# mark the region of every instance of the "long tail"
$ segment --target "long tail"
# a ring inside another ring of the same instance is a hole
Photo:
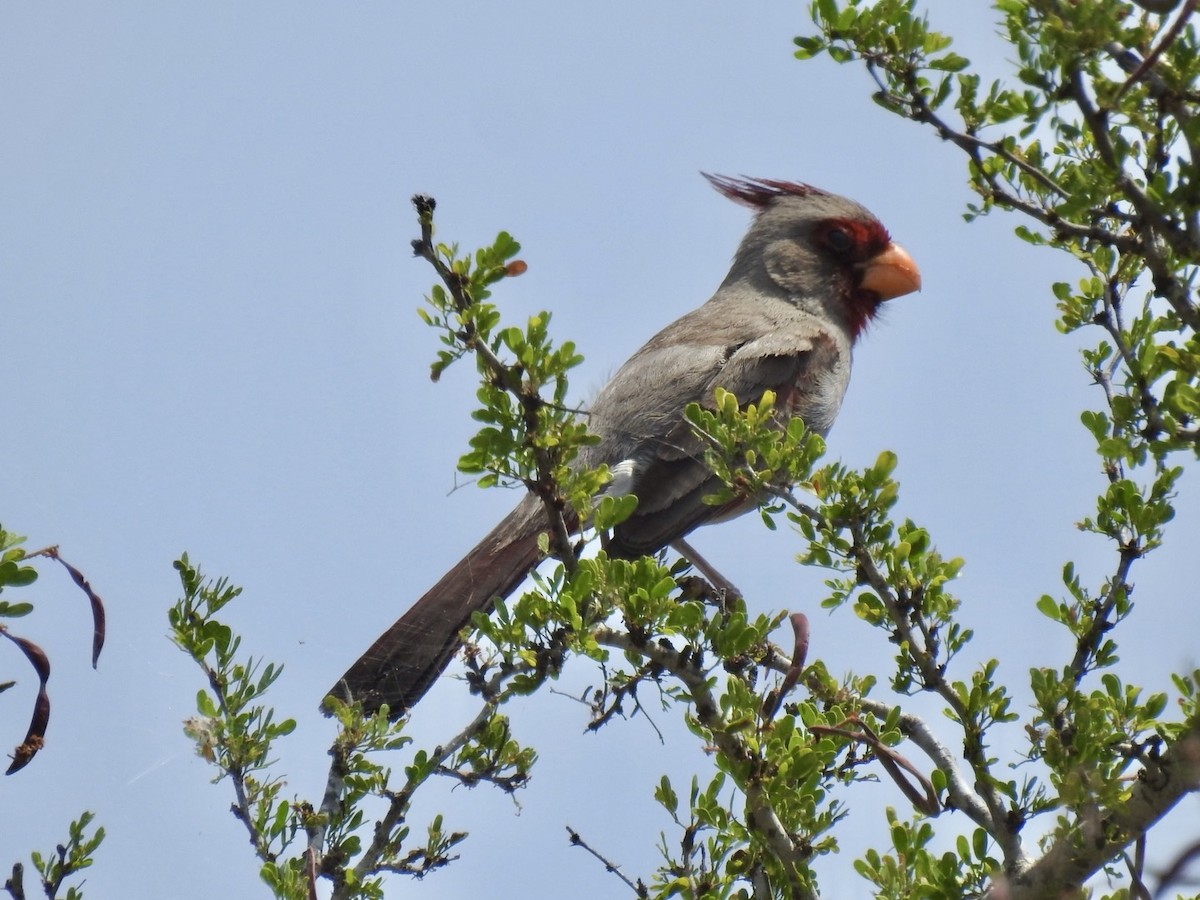
[[[418,702],[447,665],[460,646],[458,635],[474,612],[487,609],[497,597],[508,597],[541,560],[537,539],[544,526],[544,518],[537,502],[529,495],[403,615],[347,671],[328,694],[349,701],[361,701],[368,715],[387,703],[391,719],[398,718]]]

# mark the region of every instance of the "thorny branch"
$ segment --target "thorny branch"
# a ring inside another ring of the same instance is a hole
[[[1063,885],[1080,885],[1097,872],[1110,860],[1119,856],[1124,848],[1139,835],[1144,834],[1184,797],[1200,787],[1200,718],[1194,717],[1177,740],[1155,761],[1149,762],[1139,777],[1128,800],[1117,806],[1079,817],[1072,828],[1054,842],[1036,862],[989,891],[984,900],[1033,900],[1059,894]]]
[[[879,87],[882,94],[895,104],[902,104],[912,120],[931,126],[940,138],[957,146],[965,152],[988,188],[986,198],[1005,208],[1023,213],[1048,227],[1063,240],[1095,240],[1131,253],[1137,245],[1131,236],[1115,233],[1096,225],[1088,225],[1063,219],[1056,211],[1025,199],[1011,190],[1001,176],[985,164],[986,154],[999,158],[1041,185],[1048,192],[1064,199],[1069,195],[1066,189],[1053,180],[1049,174],[1030,163],[1003,143],[981,139],[969,129],[964,132],[954,128],[934,111],[918,85],[916,69],[911,67],[896,73],[909,92],[902,97],[891,92],[879,70],[887,68],[887,61],[879,54],[864,54],[864,61],[868,71]]]
[[[477,356],[489,379],[517,399],[522,411],[527,445],[533,454],[538,477],[526,480],[526,487],[542,501],[550,531],[550,548],[569,574],[575,570],[576,560],[571,548],[570,532],[566,520],[566,503],[557,487],[554,477],[554,461],[550,450],[533,439],[541,430],[539,412],[548,405],[536,389],[522,378],[519,365],[507,366],[480,336],[473,320],[466,316],[456,336],[466,348]],[[431,197],[416,195],[412,200],[418,216],[422,236],[412,241],[413,254],[424,259],[432,266],[450,294],[456,310],[461,314],[469,310],[475,301],[470,295],[463,277],[451,269],[440,256],[433,242],[433,214],[437,202]]]
[[[1070,665],[1073,680],[1076,687],[1092,669],[1091,664],[1099,648],[1101,639],[1114,626],[1111,617],[1117,605],[1132,589],[1129,580],[1129,573],[1134,561],[1141,556],[1141,549],[1131,540],[1123,542],[1119,550],[1117,569],[1106,588],[1103,600],[1093,612],[1091,626],[1077,641],[1076,650]]]
[[[990,812],[974,789],[969,784],[960,766],[957,754],[939,740],[928,723],[915,713],[901,712],[898,723],[901,733],[923,751],[930,760],[947,778],[947,807],[961,810],[975,823],[989,832],[993,825]],[[871,714],[880,720],[886,720],[893,710],[889,704],[856,694],[850,701],[852,705]],[[774,671],[785,674],[792,670],[792,664],[781,654],[775,653],[763,664]],[[823,697],[823,685],[810,679],[807,683],[817,696]]]
[[[329,752],[332,761],[318,814],[311,825],[307,827],[307,852],[318,868],[317,862],[323,858],[325,842],[329,824],[338,813],[346,789],[345,778],[347,773],[346,750],[341,744],[339,734],[339,738]]]
[[[914,716],[902,717],[902,728],[934,761],[949,779],[952,801],[998,841],[1010,870],[1018,870],[1029,863],[1016,829],[1011,826],[1004,802],[994,786],[989,763],[980,740],[966,741],[964,754],[975,778],[974,789],[968,788],[960,774],[953,756],[934,738],[928,728]],[[905,645],[923,680],[924,687],[937,693],[965,729],[974,718],[945,677],[943,670],[931,650],[931,637],[922,616],[911,616],[871,554],[861,521],[844,523],[851,536],[850,558],[863,582],[870,586],[887,611],[899,643]],[[788,489],[772,489],[773,496],[812,521],[820,530],[830,530],[831,524],[823,513],[799,501]],[[891,709],[882,705],[877,709],[884,718]],[[864,709],[870,707],[865,698],[858,698]]]
[[[1093,64],[1079,54],[1060,66],[1063,83],[1054,89],[1054,68],[1042,90],[1050,106],[1073,106],[1085,141],[1112,179],[1114,201],[1067,216],[1060,211],[1079,201],[1049,172],[1023,156],[1022,148],[1008,139],[985,141],[978,136],[978,126],[968,121],[963,129],[950,125],[931,105],[934,94],[919,74],[921,54],[890,53],[845,43],[865,65],[879,88],[878,100],[897,113],[932,127],[939,137],[961,148],[970,161],[973,186],[988,202],[1023,214],[1047,227],[1056,242],[1082,258],[1105,287],[1103,312],[1093,322],[1105,329],[1117,353],[1107,367],[1092,372],[1115,413],[1132,399],[1144,420],[1140,437],[1152,442],[1164,434],[1177,442],[1196,444],[1200,431],[1185,416],[1170,422],[1158,397],[1139,333],[1127,331],[1120,314],[1122,300],[1137,270],[1150,273],[1154,294],[1165,299],[1183,327],[1195,333],[1200,317],[1191,286],[1200,249],[1200,207],[1189,201],[1170,208],[1146,189],[1171,165],[1184,170],[1166,181],[1172,192],[1184,190],[1189,160],[1170,154],[1166,141],[1185,141],[1191,167],[1200,162],[1200,132],[1191,126],[1196,96],[1173,69],[1171,84],[1156,70],[1167,48],[1178,39],[1199,2],[1187,0],[1173,24],[1144,59],[1115,41],[1102,48],[1129,76],[1116,92],[1102,82],[1104,58]],[[1076,687],[1089,670],[1118,605],[1129,594],[1131,566],[1146,550],[1133,534],[1117,536],[1119,560],[1101,598],[1088,611],[1090,626],[1078,639],[1070,668]],[[1000,798],[989,786],[984,757],[967,754],[977,776],[975,787],[986,806],[985,828],[1002,842],[1009,874],[1021,872],[1030,860],[1009,854],[1020,847],[1016,836],[1006,825]],[[879,595],[897,629],[898,639],[921,652],[930,646],[913,638],[930,636],[908,627],[897,614],[896,599],[864,551],[863,535],[850,530],[861,577]],[[1151,100],[1142,108],[1147,124],[1133,139],[1133,153],[1120,131],[1130,123],[1118,103],[1139,81]],[[928,653],[916,659],[929,687],[946,686]],[[1026,7],[1035,15],[1058,15],[1066,7],[1049,0]],[[1091,261],[1090,249],[1103,247],[1115,251],[1103,270]],[[1173,802],[1158,795],[1142,811],[1160,816]],[[1141,151],[1149,158],[1138,175],[1126,171],[1126,163]],[[1068,860],[1070,853],[1060,845],[1063,861],[1040,860],[1035,874]],[[1115,481],[1124,477],[1120,460],[1109,460],[1108,476]],[[1121,365],[1127,374],[1120,397],[1112,382]],[[975,793],[951,778],[951,791],[967,799]],[[1121,810],[1098,811],[1110,823],[1128,816]],[[961,714],[956,699],[939,690],[957,716]],[[1045,879],[1045,888],[1079,881]],[[936,742],[927,742],[927,752],[938,753]],[[831,43],[842,36],[826,31]],[[1119,842],[1107,848],[1110,860]],[[1088,823],[1078,823],[1086,838]],[[1151,766],[1140,777],[1152,777]]]
[[[569,826],[565,826],[569,836],[570,844],[583,849],[604,865],[606,871],[616,875],[640,900],[649,897],[649,892],[640,879],[636,883],[622,872],[620,866],[612,862],[584,841],[580,834]]]
[[[1094,104],[1086,88],[1078,63],[1068,73],[1071,91],[1101,157],[1117,176],[1119,189],[1136,212],[1121,231],[1064,218],[1055,207],[1071,198],[1070,192],[1045,171],[1002,142],[979,139],[972,126],[963,131],[952,126],[933,109],[920,82],[917,66],[909,60],[887,57],[877,52],[859,51],[867,69],[879,87],[879,96],[909,119],[931,126],[939,137],[961,148],[971,161],[974,173],[986,187],[985,197],[999,206],[1022,213],[1049,228],[1061,242],[1093,243],[1144,259],[1157,292],[1192,330],[1200,329],[1200,311],[1192,301],[1187,284],[1179,278],[1162,248],[1161,242],[1185,259],[1195,260],[1200,252],[1200,229],[1193,226],[1197,211],[1193,208],[1183,229],[1165,213],[1123,169],[1112,144],[1107,113]],[[1006,162],[1056,200],[1035,202],[1011,190],[1000,169],[985,164],[987,154]],[[1127,48],[1112,48],[1122,65],[1140,67],[1141,61]],[[1163,106],[1184,125],[1189,115],[1178,102]],[[1193,162],[1200,160],[1191,129],[1184,128]],[[895,93],[881,73],[891,73],[905,93]],[[1115,214],[1112,207],[1095,212],[1094,219]]]
[[[598,644],[638,654],[675,676],[688,691],[697,719],[709,733],[714,744],[730,760],[749,767],[753,760],[752,752],[739,732],[726,721],[704,671],[697,667],[695,660],[670,646],[652,642],[637,642],[630,634],[602,625],[594,631]],[[790,896],[802,900],[815,900],[815,896],[805,885],[801,877],[808,856],[792,839],[777,814],[758,779],[752,778],[740,786],[747,799],[747,825],[759,834],[788,874]]]
[[[375,825],[373,838],[354,867],[354,881],[360,884],[371,875],[386,871],[412,872],[406,866],[423,857],[423,851],[417,851],[399,865],[382,863],[393,842],[395,832],[408,815],[414,792],[427,780],[427,776],[408,780],[400,790],[389,794],[389,807]],[[494,697],[484,701],[476,716],[456,735],[430,752],[426,771],[431,774],[443,767],[446,761],[461,749],[486,726],[498,707],[500,700]],[[330,786],[342,777],[344,762],[339,766],[339,757],[335,751],[329,779]],[[338,880],[332,896],[333,900],[341,900],[349,895],[345,881]],[[433,867],[444,865],[449,859],[433,861]],[[330,795],[327,786],[326,799]]]
[[[3,886],[6,891],[12,896],[13,900],[26,900],[23,882],[24,867],[22,863],[18,862],[13,865],[12,873]]]
[[[927,816],[935,816],[941,809],[934,787],[927,777],[901,754],[884,744],[874,732],[855,716],[838,727],[812,725],[809,730],[813,733],[839,736],[848,741],[863,743],[870,747],[887,773],[919,812]],[[919,791],[899,770],[906,770],[916,779],[920,787]],[[855,726],[849,729],[846,725]]]
[[[231,811],[236,819],[242,822],[258,857],[265,861],[274,862],[277,857],[271,849],[269,840],[256,825],[248,797],[246,785],[247,772],[240,761],[231,755],[221,766],[229,775],[235,791],[235,802],[231,807]],[[230,706],[225,683],[219,672],[200,657],[196,661],[204,673],[218,702],[222,718],[227,721],[235,718]]]
[[[587,703],[592,712],[592,719],[587,726],[587,731],[597,731],[606,725],[615,717],[624,715],[624,701],[627,696],[634,705],[635,711],[641,711],[643,717],[650,725],[657,735],[660,743],[665,743],[662,733],[653,719],[646,711],[637,695],[637,689],[639,684],[658,680],[662,670],[652,663],[647,663],[624,682],[617,684],[606,677],[603,688],[596,691],[592,700]]]

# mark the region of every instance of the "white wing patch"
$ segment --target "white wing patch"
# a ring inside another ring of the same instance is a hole
[[[637,465],[634,459],[625,459],[609,467],[612,481],[605,487],[604,494],[611,496],[623,496],[633,493],[636,477]]]

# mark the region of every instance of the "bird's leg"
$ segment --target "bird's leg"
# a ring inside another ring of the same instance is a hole
[[[729,599],[742,597],[742,592],[682,538],[678,538],[670,543],[671,548],[686,560],[710,582],[715,589]]]

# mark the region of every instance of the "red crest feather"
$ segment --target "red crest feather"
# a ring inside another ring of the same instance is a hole
[[[765,209],[773,199],[783,196],[808,196],[825,194],[825,192],[808,184],[768,179],[749,178],[744,176],[737,178],[706,173],[701,173],[717,191],[733,201],[756,210]]]

